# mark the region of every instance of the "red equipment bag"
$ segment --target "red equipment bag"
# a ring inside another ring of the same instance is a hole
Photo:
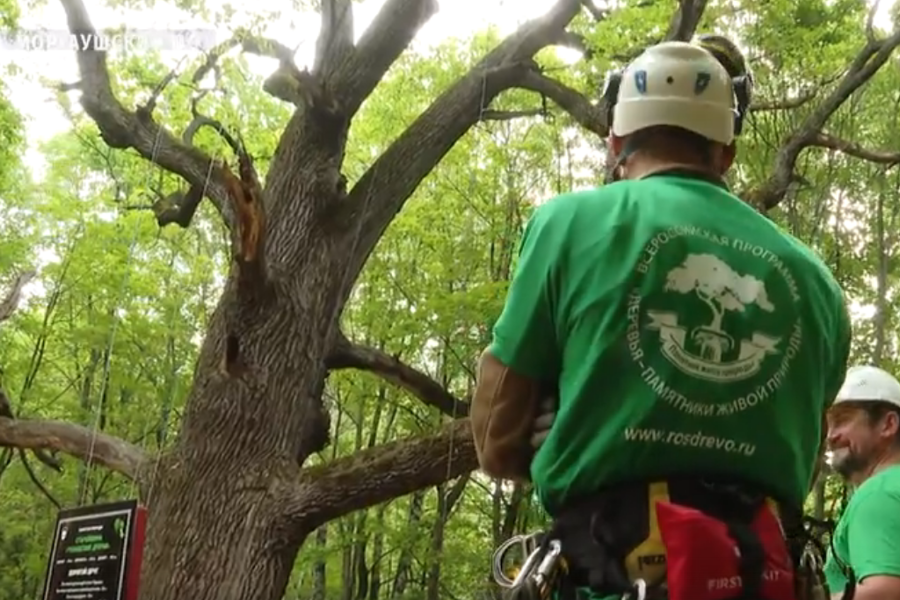
[[[661,537],[666,549],[667,580],[669,600],[726,600],[743,597],[744,589],[741,574],[741,553],[737,542],[730,534],[728,525],[724,522],[695,509],[667,502],[657,502],[657,514]],[[769,506],[763,505],[749,526],[763,548],[764,560],[760,591],[762,597],[746,600],[795,600],[793,567],[779,522]]]

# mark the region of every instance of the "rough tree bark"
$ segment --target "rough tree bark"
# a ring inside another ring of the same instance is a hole
[[[463,475],[477,466],[467,419],[453,420],[437,436],[388,443],[321,466],[304,467],[305,459],[326,446],[329,428],[321,397],[328,369],[367,368],[410,390],[427,403],[451,415],[466,414],[463,405],[425,375],[376,350],[356,346],[339,332],[339,318],[356,278],[385,229],[421,181],[478,120],[503,116],[486,112],[491,101],[508,88],[521,87],[549,98],[591,132],[606,135],[604,110],[582,94],[544,75],[532,57],[544,47],[573,41],[565,28],[583,7],[598,19],[611,17],[587,0],[556,0],[545,15],[522,26],[443,93],[371,166],[349,191],[341,171],[349,125],[361,105],[437,7],[435,0],[389,0],[355,45],[349,0],[323,0],[318,54],[311,72],[296,68],[290,51],[279,43],[242,36],[223,46],[276,57],[281,65],[265,85],[267,91],[297,106],[282,135],[263,190],[241,142],[193,106],[194,119],[180,138],[158,124],[152,117],[156,99],[173,76],[159,85],[148,103],[129,110],[113,95],[104,51],[78,52],[80,101],[110,148],[130,149],[185,180],[188,190],[160,198],[153,208],[160,225],[175,223],[186,227],[201,200],[210,200],[232,233],[233,266],[203,344],[176,447],[151,466],[136,446],[72,424],[15,420],[10,411],[0,417],[0,447],[58,450],[82,458],[92,454],[94,461],[138,480],[151,511],[142,590],[143,600],[276,600],[282,597],[298,550],[311,532],[333,518]],[[761,205],[774,206],[784,194],[799,152],[812,145],[835,148],[868,160],[896,161],[896,156],[867,150],[821,132],[829,116],[884,63],[900,40],[900,32],[885,41],[872,38],[838,84],[783,147],[769,182],[750,196]],[[234,167],[215,161],[191,144],[194,132],[205,125],[221,132],[237,157]],[[682,0],[667,32],[670,38],[686,39],[693,35],[706,1]],[[71,33],[88,34],[94,30],[82,0],[62,0]],[[217,54],[212,53],[203,68],[213,69]],[[780,108],[771,102],[759,110]]]

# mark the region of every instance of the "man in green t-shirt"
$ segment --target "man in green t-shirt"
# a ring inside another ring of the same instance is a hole
[[[574,504],[602,490],[682,476],[697,476],[744,482],[788,505],[800,506],[808,490],[822,439],[823,414],[844,380],[851,328],[840,288],[822,261],[809,249],[731,193],[722,178],[735,157],[735,132],[747,108],[734,100],[749,97],[747,82],[731,76],[710,53],[693,44],[669,41],[649,48],[606,88],[606,100],[614,105],[609,150],[615,154],[615,184],[561,195],[537,207],[527,225],[515,274],[490,346],[482,355],[472,406],[472,425],[481,469],[495,477],[531,479],[546,510],[556,518]],[[541,397],[556,392],[559,405],[551,429],[535,455],[527,450]]]
[[[873,366],[855,366],[848,370],[847,378],[828,414],[828,444],[832,453],[831,466],[856,488],[837,525],[825,568],[828,585],[833,598],[841,599],[849,583],[856,584],[853,600],[900,600],[900,382],[887,372]]]

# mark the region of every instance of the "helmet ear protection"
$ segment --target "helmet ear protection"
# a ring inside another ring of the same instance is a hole
[[[734,132],[735,138],[741,134],[745,117],[749,110],[752,94],[752,86],[753,82],[751,74],[747,73],[732,77],[732,85],[735,97],[735,109]],[[606,108],[607,126],[612,127],[613,110],[617,101],[623,77],[623,70],[613,70],[607,73],[601,95],[601,100]]]

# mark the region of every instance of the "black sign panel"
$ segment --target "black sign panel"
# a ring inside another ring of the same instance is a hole
[[[127,574],[127,562],[137,506],[136,500],[60,511],[57,520],[42,600],[123,600]]]

